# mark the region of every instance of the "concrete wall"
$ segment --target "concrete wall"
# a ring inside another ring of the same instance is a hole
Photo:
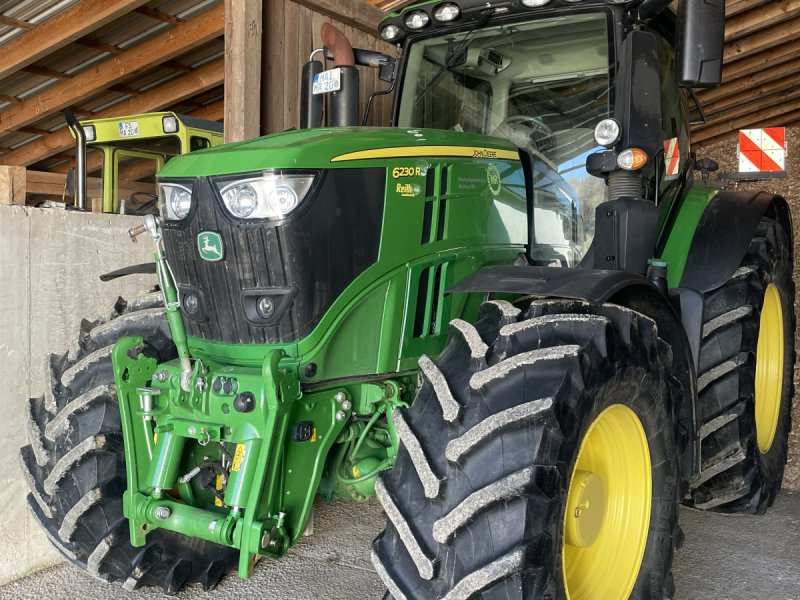
[[[27,489],[19,469],[18,448],[26,443],[24,404],[28,398],[43,393],[44,362],[49,352],[65,352],[75,341],[82,317],[92,319],[109,314],[118,296],[131,297],[151,289],[155,282],[154,276],[135,275],[105,283],[99,282],[98,275],[118,268],[151,260],[152,244],[147,239],[133,245],[126,230],[141,223],[141,217],[124,217],[50,209],[0,206],[0,383],[0,466],[0,504],[2,511],[0,522],[0,585],[29,572],[58,562],[61,556],[53,550],[40,527],[29,514],[25,500]]]
[[[794,279],[798,288],[795,304],[795,312],[797,316],[800,303],[800,220],[800,127],[787,128],[788,153],[786,164],[786,177],[782,179],[771,179],[754,182],[728,183],[728,189],[756,191],[766,191],[779,194],[785,198],[791,207],[794,229]],[[796,364],[794,375],[795,394],[793,412],[793,427],[789,437],[789,455],[784,478],[784,488],[800,490],[800,396],[800,374]],[[719,163],[720,172],[738,172],[737,140],[733,139],[697,149],[698,158],[711,158]],[[797,329],[795,343],[795,347],[800,349],[800,328]]]

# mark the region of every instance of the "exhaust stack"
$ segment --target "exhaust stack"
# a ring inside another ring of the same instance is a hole
[[[70,109],[64,109],[64,113],[67,124],[74,134],[76,139],[76,179],[74,201],[74,207],[80,210],[85,210],[87,193],[87,163],[86,156],[87,152],[86,143],[86,135],[82,126]]]
[[[334,63],[340,70],[340,89],[331,94],[330,103],[330,113],[329,125],[336,127],[355,126],[359,124],[359,74],[355,62],[355,58],[352,46],[347,38],[340,30],[325,22],[321,29],[321,36],[323,44],[333,52]]]

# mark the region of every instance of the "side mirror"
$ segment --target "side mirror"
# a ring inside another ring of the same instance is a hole
[[[712,87],[720,84],[722,66],[724,37],[725,11],[725,0],[681,0],[678,9],[677,21],[676,60],[679,85],[683,87]]]

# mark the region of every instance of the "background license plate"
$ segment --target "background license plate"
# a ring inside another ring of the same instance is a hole
[[[124,121],[118,123],[119,131],[121,137],[133,137],[139,135],[139,129],[138,122],[134,121]]]
[[[312,95],[323,94],[338,91],[341,87],[341,68],[335,68],[316,74],[314,77],[312,89]]]

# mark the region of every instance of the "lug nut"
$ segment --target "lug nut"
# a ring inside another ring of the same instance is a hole
[[[340,391],[335,394],[334,398],[337,403],[341,403],[346,399],[346,395],[345,393]]]
[[[344,410],[349,410],[352,408],[352,404],[349,400],[345,400],[341,405]]]
[[[336,420],[341,422],[342,421],[346,418],[346,414],[345,412],[340,410],[339,412],[338,410],[335,416]]]
[[[171,515],[171,510],[166,506],[158,506],[155,511],[155,517],[159,520],[164,520],[168,519]]]

